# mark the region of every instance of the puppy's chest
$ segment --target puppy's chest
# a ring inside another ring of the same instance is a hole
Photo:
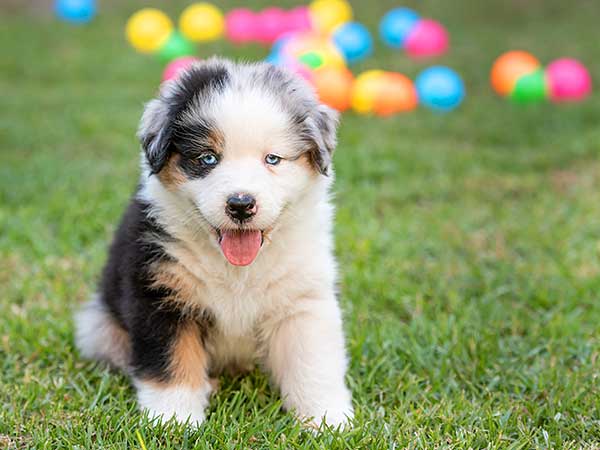
[[[235,372],[245,372],[250,370],[256,360],[261,354],[262,345],[261,336],[263,332],[262,326],[265,322],[264,318],[271,314],[272,306],[271,295],[265,291],[265,287],[259,284],[241,286],[236,283],[228,285],[208,282],[206,288],[206,296],[197,300],[213,317],[213,325],[207,336],[206,343],[211,362],[211,370],[217,373],[227,370]]]

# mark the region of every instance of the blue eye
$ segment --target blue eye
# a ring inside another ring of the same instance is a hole
[[[207,152],[200,155],[200,161],[204,164],[208,166],[213,166],[217,164],[218,163],[218,159],[216,155],[211,152]]]
[[[279,164],[282,158],[276,155],[272,154],[267,154],[265,158],[265,162],[270,165],[275,165]]]

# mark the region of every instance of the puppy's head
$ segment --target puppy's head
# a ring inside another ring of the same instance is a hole
[[[262,245],[264,234],[275,227],[283,211],[292,208],[319,178],[329,176],[332,155],[336,142],[337,113],[318,103],[313,91],[304,82],[293,75],[267,64],[239,65],[216,59],[193,66],[176,80],[163,85],[159,97],[148,104],[141,121],[138,135],[141,141],[147,170],[169,191],[184,198],[190,206],[189,214],[197,215],[220,246],[224,255],[232,265],[248,265],[255,259]]]

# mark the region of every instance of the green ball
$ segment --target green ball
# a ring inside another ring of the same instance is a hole
[[[510,96],[513,101],[520,104],[537,103],[545,100],[548,96],[548,85],[544,69],[540,69],[530,74],[525,75],[518,79],[514,89]]]
[[[158,53],[158,56],[161,61],[166,64],[178,58],[185,56],[195,56],[196,52],[195,46],[181,34],[178,31],[174,31],[169,37],[165,43],[160,49]]]
[[[324,62],[322,57],[317,53],[312,51],[303,54],[299,57],[299,61],[307,66],[312,69],[316,69],[320,67]]]

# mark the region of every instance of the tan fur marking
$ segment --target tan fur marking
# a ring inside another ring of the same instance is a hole
[[[177,385],[181,385],[188,386],[194,389],[199,387],[209,382],[207,374],[207,355],[202,343],[198,325],[192,322],[182,325],[172,351],[170,367],[170,372],[172,376],[172,382]]]
[[[184,183],[187,179],[182,171],[179,169],[178,164],[181,156],[178,154],[173,154],[169,159],[166,165],[162,169],[159,173],[158,176],[161,181],[163,185],[169,188],[173,188],[178,186]]]
[[[153,279],[152,287],[156,288],[165,287],[171,290],[174,293],[165,299],[167,300],[174,301],[190,307],[198,306],[198,300],[204,284],[199,280],[182,265],[176,262],[170,262],[156,264],[152,267]]]
[[[208,357],[203,345],[198,325],[194,321],[181,324],[181,325],[174,343],[171,349],[171,354],[169,366],[169,372],[170,376],[168,381],[161,381],[154,379],[144,379],[143,381],[156,389],[164,389],[175,386],[182,386],[194,389],[204,386],[209,383],[213,386],[215,382],[208,377]]]

